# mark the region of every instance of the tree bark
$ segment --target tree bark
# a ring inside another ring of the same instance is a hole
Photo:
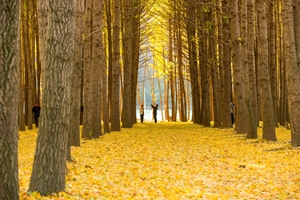
[[[246,118],[245,103],[243,75],[243,71],[241,59],[241,38],[240,31],[238,1],[236,0],[230,0],[230,27],[231,39],[232,47],[231,45],[232,59],[233,66],[234,86],[234,101],[236,113],[235,119],[236,129],[237,133],[247,133],[247,121],[245,121]]]
[[[66,171],[66,160],[68,140],[69,121],[71,105],[71,89],[72,69],[74,57],[75,1],[71,0],[58,0],[54,5],[48,0],[43,1],[39,1],[40,36],[42,44],[42,65],[44,66],[43,79],[43,107],[41,113],[41,118],[37,140],[32,173],[30,180],[29,191],[39,191],[41,195],[47,195],[53,192],[59,192],[64,190],[66,179],[65,175]]]
[[[268,45],[267,24],[266,5],[266,1],[260,0],[258,7],[259,27],[260,25],[259,34],[259,55],[258,53],[259,59],[259,65],[258,70],[260,87],[262,91],[261,101],[262,109],[261,107],[262,112],[263,128],[263,139],[271,140],[276,142],[276,136],[275,129],[273,104],[271,90],[269,72],[268,52],[269,50]]]
[[[229,44],[225,44],[223,47],[223,57],[222,55],[223,60],[221,61],[224,69],[224,73],[223,74],[224,78],[224,83],[222,84],[223,98],[223,109],[222,114],[223,126],[224,128],[228,128],[232,127],[231,120],[231,116],[230,103],[232,100],[231,90],[232,88],[231,65],[230,62],[230,48]],[[223,41],[230,41],[230,34],[229,20],[227,19],[223,19],[222,29],[223,31]],[[222,10],[224,14],[229,15],[228,2],[227,0],[222,0]]]
[[[297,53],[296,49],[295,38],[295,28],[293,24],[293,12],[292,4],[291,0],[283,0],[282,4],[283,12],[284,36],[284,45],[286,61],[286,67],[288,91],[288,104],[290,116],[291,126],[291,138],[292,146],[296,147],[300,146],[300,122],[299,124],[300,118],[300,72],[299,67],[297,64]]]
[[[124,90],[123,101],[122,122],[122,128],[132,128],[133,123],[131,114],[132,114],[131,104],[132,96],[131,94],[132,90],[132,83],[133,83],[131,79],[133,66],[132,57],[133,59],[132,38],[132,34],[133,36],[132,29],[132,9],[130,5],[133,3],[129,0],[124,0],[123,7],[124,5],[124,17],[123,24],[124,22],[123,35],[123,46],[124,52],[123,50],[124,70],[123,69],[124,77]]]
[[[101,5],[100,1],[93,1],[92,12],[92,48],[92,57],[91,76],[91,80],[90,84],[91,92],[91,127],[90,127],[92,135],[91,137],[93,138],[97,138],[102,135],[101,116],[101,92],[100,88],[101,84],[101,73],[100,75],[101,69],[100,67],[101,59],[99,52],[103,50],[101,47],[101,42],[102,44],[101,37],[101,31],[102,24],[100,24],[101,18],[102,18],[101,13]]]
[[[20,42],[19,15],[20,1],[2,1],[0,9],[0,23],[1,27],[0,32],[0,88],[0,161],[0,199],[7,200],[12,200],[19,199],[18,161],[18,102],[19,84],[20,50]]]
[[[241,20],[245,30],[247,31],[244,33],[244,37],[242,37],[245,42],[244,44],[243,42],[244,53],[243,57],[245,60],[245,70],[244,74],[245,80],[245,102],[247,114],[247,120],[248,127],[247,138],[257,138],[257,128],[256,113],[255,115],[256,109],[252,109],[257,105],[253,105],[253,98],[257,98],[252,96],[253,94],[253,90],[256,90],[255,84],[253,87],[253,83],[257,82],[256,81],[256,77],[257,76],[253,75],[254,69],[253,61],[254,57],[253,54],[254,50],[253,46],[254,42],[254,25],[253,19],[254,21],[253,14],[254,16],[253,4],[253,0],[244,1],[245,4],[243,10],[244,16],[241,18],[245,18],[245,20]],[[254,80],[250,80],[250,78],[255,78]]]
[[[111,107],[111,131],[119,131],[121,130],[120,123],[120,74],[120,40],[119,36],[120,32],[120,17],[121,7],[120,0],[114,0],[114,9],[113,7],[114,12],[113,33],[113,53],[112,57],[113,63],[112,68],[113,66],[112,73],[112,88]]]
[[[73,146],[80,146],[80,113],[81,108],[80,110],[81,101],[80,103],[81,93],[81,85],[82,73],[83,61],[82,63],[83,57],[83,42],[82,38],[83,30],[83,22],[82,18],[84,13],[84,6],[81,1],[77,1],[76,4],[76,19],[75,24],[76,28],[75,39],[75,61],[73,77],[72,82],[72,100],[71,98],[72,103],[72,107],[71,111],[72,113],[70,121],[70,145]]]
[[[92,5],[92,0],[87,0],[85,3],[85,19],[84,30],[85,34],[84,43],[84,56],[83,77],[83,121],[82,138],[87,138],[85,139],[92,138],[93,133],[91,129],[92,125],[92,113],[93,111],[91,106],[92,104],[91,95],[92,91],[91,84],[92,71],[91,73],[92,63]]]

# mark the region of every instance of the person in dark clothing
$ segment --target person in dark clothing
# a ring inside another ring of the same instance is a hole
[[[230,104],[231,114],[231,118],[232,126],[234,125],[234,105],[231,101]]]
[[[157,123],[157,110],[159,105],[153,102],[153,104],[151,104],[151,106],[153,109],[153,115],[155,123]]]
[[[32,112],[34,116],[35,120],[36,127],[38,127],[38,119],[40,115],[40,112],[41,108],[37,102],[36,102],[34,107],[32,108]]]
[[[141,123],[143,123],[144,111],[144,106],[143,103],[140,107],[140,119]]]

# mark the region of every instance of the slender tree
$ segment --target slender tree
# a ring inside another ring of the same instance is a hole
[[[232,59],[233,66],[234,86],[234,99],[236,114],[235,120],[236,122],[236,129],[237,133],[247,133],[247,121],[245,121],[246,117],[245,106],[244,87],[243,76],[243,72],[241,60],[241,41],[242,43],[240,32],[240,25],[239,21],[240,21],[239,15],[238,2],[237,0],[231,0],[229,1],[230,9],[230,29],[231,39],[232,47],[231,45]]]
[[[119,105],[120,99],[120,68],[120,17],[121,7],[120,0],[114,0],[114,6],[113,11],[114,9],[113,34],[113,56],[112,61],[113,59],[112,79],[111,110],[111,131],[120,131],[120,103]]]
[[[271,90],[269,73],[268,50],[268,43],[267,26],[266,3],[264,0],[260,0],[258,5],[259,27],[260,25],[259,34],[259,65],[258,70],[260,87],[262,91],[261,103],[262,107],[263,133],[263,139],[267,139],[269,140],[276,141],[275,125],[274,121],[273,108],[273,104]]]
[[[132,98],[131,94],[132,90],[132,82],[131,78],[133,66],[132,57],[133,59],[132,52],[133,54],[132,43],[132,18],[133,20],[132,14],[132,10],[131,6],[132,4],[131,0],[124,0],[123,5],[124,9],[123,32],[123,49],[124,71],[123,69],[124,77],[124,90],[123,101],[122,122],[122,127],[125,128],[131,128],[133,124],[132,119],[132,115],[131,117],[132,111],[131,106],[132,106],[131,102]]]
[[[83,60],[83,54],[82,50],[83,46],[83,40],[82,36],[83,32],[83,22],[84,6],[82,1],[76,1],[76,19],[75,26],[76,30],[75,37],[75,55],[74,70],[72,82],[72,100],[71,98],[72,104],[72,108],[71,110],[72,114],[70,118],[70,144],[73,146],[80,146],[80,126],[79,128],[80,120],[80,102],[82,74]]]

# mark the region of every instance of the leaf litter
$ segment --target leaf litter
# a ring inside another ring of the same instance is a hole
[[[271,142],[260,139],[262,129],[258,128],[259,139],[246,139],[244,134],[236,134],[233,128],[227,129],[206,128],[192,123],[169,122],[167,123],[138,123],[131,129],[123,129],[119,132],[113,132],[92,140],[81,140],[81,147],[72,147],[72,155],[74,162],[67,163],[68,169],[66,187],[65,192],[42,197],[38,192],[27,193],[32,167],[34,151],[36,141],[37,129],[20,132],[19,149],[19,173],[20,199],[104,199],[229,199],[300,199],[300,179],[299,148],[291,148],[290,142],[290,131],[282,127],[276,128],[278,142]]]

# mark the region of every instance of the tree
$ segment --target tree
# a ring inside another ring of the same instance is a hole
[[[32,172],[30,180],[29,191],[39,191],[41,195],[46,195],[55,192],[63,191],[65,189],[66,157],[67,153],[69,122],[71,103],[71,87],[72,69],[74,57],[74,47],[75,5],[75,1],[71,0],[59,0],[53,3],[49,0],[39,1],[39,9],[40,35],[42,50],[41,59],[44,70],[43,79],[43,105],[41,113],[41,122],[39,128]]]
[[[83,44],[83,40],[82,36],[83,32],[83,14],[84,6],[82,1],[76,1],[76,20],[75,24],[76,28],[75,39],[75,47],[74,49],[75,53],[74,70],[73,68],[74,74],[73,72],[72,87],[72,100],[71,98],[72,104],[72,108],[71,110],[72,114],[70,118],[70,144],[73,146],[80,146],[80,126],[79,128],[80,120],[80,105],[81,87],[82,77],[83,55],[82,50]]]
[[[228,128],[232,126],[230,113],[231,111],[230,104],[232,97],[231,93],[232,83],[231,71],[230,56],[230,48],[229,44],[224,44],[226,45],[223,45],[222,57],[220,57],[224,59],[220,60],[221,64],[221,70],[223,65],[223,72],[220,77],[223,77],[222,88],[223,96],[222,94],[223,103],[222,116],[223,126],[224,128]],[[228,0],[222,0],[222,12],[226,16],[222,17],[223,19],[222,27],[223,41],[221,42],[229,41],[230,39],[229,21],[228,18],[229,13],[228,4]],[[220,51],[222,50],[221,48]]]
[[[291,138],[292,146],[296,147],[300,146],[300,122],[299,124],[300,118],[300,76],[299,63],[297,63],[297,53],[296,49],[295,38],[295,29],[293,25],[293,14],[292,9],[293,11],[291,0],[283,0],[282,6],[283,10],[284,36],[285,59],[286,63],[287,82],[288,86],[288,102],[290,114],[291,126]],[[299,2],[298,0],[297,6],[299,6]]]
[[[241,43],[240,30],[238,2],[237,0],[231,0],[229,1],[230,11],[230,29],[232,48],[231,47],[232,55],[233,72],[234,80],[234,100],[236,111],[236,115],[235,119],[236,123],[236,129],[237,133],[247,133],[247,121],[245,121],[246,117],[245,116],[245,102],[244,91],[243,72],[241,60]]]
[[[91,138],[92,134],[92,113],[93,111],[91,106],[92,104],[91,99],[92,87],[91,83],[92,71],[91,72],[92,64],[92,5],[92,0],[87,0],[85,3],[85,12],[84,33],[85,37],[84,38],[84,57],[83,78],[83,123],[82,138]]]
[[[19,64],[19,55],[20,51],[19,42],[19,15],[20,1],[1,1],[0,12],[0,22],[1,26],[0,33],[0,108],[0,181],[0,199],[19,199],[18,166],[18,100]]]
[[[98,138],[101,134],[102,136],[101,117],[101,76],[100,71],[101,73],[101,68],[100,64],[102,58],[100,56],[99,52],[104,50],[101,48],[102,38],[101,36],[102,34],[101,30],[102,24],[100,24],[102,16],[101,15],[101,5],[102,5],[100,1],[93,1],[92,12],[92,59],[90,83],[91,91],[90,95],[91,95],[91,121],[91,125],[90,129],[91,129],[93,139],[94,138]]]
[[[248,138],[257,138],[257,122],[256,113],[257,111],[256,106],[257,102],[256,97],[257,99],[256,87],[256,83],[255,68],[253,60],[254,60],[254,1],[252,0],[248,0],[247,2],[246,0],[247,5],[244,5],[246,10],[244,11],[248,14],[244,17],[247,19],[245,24],[244,25],[247,30],[245,37],[247,37],[246,42],[247,45],[244,44],[246,47],[245,55],[244,55],[247,62],[244,67],[245,67],[245,75],[244,73],[245,81],[245,96],[248,125],[247,139]]]
[[[122,127],[125,128],[131,128],[133,124],[132,119],[132,115],[131,117],[132,111],[131,106],[132,106],[131,102],[132,98],[131,94],[132,90],[132,77],[131,77],[133,69],[133,64],[132,60],[133,56],[132,55],[133,51],[132,46],[132,38],[131,36],[133,35],[132,30],[132,19],[133,19],[131,6],[129,6],[133,3],[129,0],[124,0],[123,5],[124,9],[123,32],[123,50],[124,48],[123,54],[124,66],[124,71],[123,69],[124,77],[124,90],[123,101],[122,122]]]
[[[114,13],[113,34],[113,54],[112,61],[113,59],[112,72],[112,82],[111,113],[111,131],[120,131],[120,104],[119,106],[120,98],[119,100],[120,94],[120,37],[119,39],[120,31],[120,17],[121,7],[120,0],[114,0],[114,9],[113,7]]]
[[[269,140],[276,141],[275,125],[274,121],[273,108],[273,104],[271,90],[269,73],[268,52],[268,43],[267,26],[266,3],[264,0],[260,0],[258,6],[259,28],[259,42],[258,46],[259,50],[259,68],[258,66],[259,81],[262,92],[261,103],[262,107],[263,133],[263,139],[267,139]]]

